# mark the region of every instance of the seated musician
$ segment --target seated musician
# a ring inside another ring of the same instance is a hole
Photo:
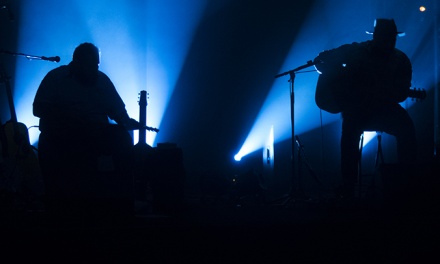
[[[321,73],[318,82],[316,101],[321,109],[320,103],[325,101],[325,98],[320,98],[318,88],[323,90],[330,85],[335,98],[336,104],[339,109],[333,112],[341,112],[343,120],[342,125],[341,148],[341,169],[343,184],[341,190],[341,196],[347,198],[353,198],[358,173],[359,145],[360,135],[365,131],[382,131],[395,136],[397,145],[397,157],[399,163],[407,164],[416,162],[416,136],[414,124],[406,110],[399,104],[407,98],[411,87],[412,67],[410,60],[404,53],[395,47],[397,36],[404,35],[399,32],[393,19],[376,19],[372,40],[358,43],[346,44],[335,49],[321,52],[315,59],[316,67]]]
[[[40,118],[39,159],[45,183],[48,209],[61,210],[71,202],[80,201],[90,205],[90,198],[96,198],[105,193],[117,196],[119,187],[121,197],[130,198],[132,184],[129,171],[130,167],[130,155],[132,147],[132,140],[127,129],[139,127],[139,123],[128,116],[124,103],[108,76],[99,70],[100,52],[94,44],[88,43],[82,43],[74,50],[73,59],[70,63],[51,70],[43,79],[37,91],[33,104],[33,114]],[[116,186],[116,191],[104,190],[106,185]],[[109,125],[109,118],[118,124]]]

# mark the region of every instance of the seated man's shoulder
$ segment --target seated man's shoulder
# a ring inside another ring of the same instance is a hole
[[[409,59],[407,55],[402,51],[396,48],[395,47],[395,51],[394,56],[398,59],[402,60],[409,61]]]
[[[63,65],[49,71],[47,75],[50,76],[55,77],[60,76],[64,76],[69,75],[70,71],[69,66],[65,65]]]

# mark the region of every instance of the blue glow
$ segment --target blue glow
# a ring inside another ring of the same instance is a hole
[[[270,130],[269,135],[267,138],[266,144],[264,149],[263,150],[263,156],[262,154],[263,160],[263,164],[265,164],[265,166],[273,167],[274,165],[274,130],[273,125]]]
[[[373,20],[378,17],[394,17],[398,26],[408,31],[413,31],[414,34],[407,34],[406,39],[398,40],[396,47],[404,51],[410,58],[413,63],[413,68],[417,67],[417,60],[420,53],[416,46],[422,45],[423,38],[417,38],[422,32],[416,33],[417,29],[411,23],[421,24],[425,20],[420,18],[420,14],[410,9],[408,15],[399,13],[393,4],[383,5],[373,2],[369,4],[359,1],[322,1],[315,1],[315,6],[303,23],[299,33],[278,73],[284,72],[300,66],[317,56],[320,51],[334,48],[346,43],[367,41],[372,38],[363,29],[367,26],[366,30],[373,28]],[[277,132],[274,139],[275,143],[291,138],[291,128],[290,109],[288,75],[274,81],[264,104],[261,108],[255,122],[241,148],[240,153],[244,155],[265,147],[263,138],[270,124],[273,124]],[[307,68],[302,74],[296,73],[294,85],[295,100],[294,104],[295,110],[294,134],[305,133],[322,125],[324,126],[340,119],[340,115],[323,112],[321,121],[320,112],[314,101],[315,90],[318,76],[318,72],[308,72],[314,68]],[[413,84],[417,87],[431,87],[434,80],[425,78],[424,73],[419,76],[413,75]],[[409,99],[401,104],[408,109],[416,102]],[[367,131],[364,141],[364,146],[372,139]],[[362,4],[362,11],[352,12],[358,10]],[[425,24],[422,31],[428,29]]]
[[[268,149],[270,154],[269,157],[273,165],[274,153],[274,126],[269,124],[268,128],[264,134],[266,136],[258,137],[256,136],[263,135],[263,133],[258,134],[256,133],[254,138],[247,138],[245,142],[249,143],[244,145],[234,157],[235,161],[240,161],[243,157],[261,148],[261,144],[264,146],[263,153],[263,161],[267,161],[267,151]],[[263,127],[260,128],[263,129]]]
[[[47,56],[61,56],[60,64],[44,61],[31,61],[18,56],[12,85],[18,120],[29,126],[38,125],[38,119],[32,115],[32,102],[39,83],[48,71],[63,64],[69,63],[74,49],[80,42],[93,42],[101,49],[102,55],[101,69],[112,79],[126,105],[129,115],[137,120],[139,115],[138,94],[143,89],[149,93],[147,112],[147,125],[161,129],[161,140],[166,140],[185,131],[176,129],[168,129],[162,119],[173,95],[176,83],[191,80],[181,87],[197,86],[203,79],[181,76],[182,66],[189,62],[188,67],[197,68],[199,49],[203,47],[203,54],[211,55],[211,45],[218,45],[212,41],[207,41],[221,29],[222,36],[232,36],[241,31],[234,31],[235,22],[247,21],[246,11],[240,19],[236,18],[223,25],[223,15],[240,10],[235,16],[241,16],[247,7],[238,1],[176,0],[89,1],[83,0],[67,1],[44,0],[40,1],[22,1],[19,19],[16,23],[20,26],[17,52]],[[315,0],[315,7],[304,21],[300,21],[282,34],[295,34],[290,50],[274,72],[259,73],[272,78],[275,74],[295,68],[314,58],[320,51],[355,41],[362,41],[372,38],[364,32],[372,29],[375,17],[394,17],[399,28],[407,33],[405,37],[397,40],[397,46],[407,54],[413,63],[413,86],[427,89],[433,86],[434,81],[431,58],[432,54],[432,42],[430,5],[424,14],[410,8],[414,1],[406,0],[402,2],[377,0],[371,1],[351,0]],[[251,126],[239,127],[235,130],[245,136],[245,141],[231,147],[235,151],[239,149],[237,158],[267,148],[267,135],[273,125],[274,131],[274,144],[291,138],[291,125],[288,75],[258,88],[268,95],[264,101],[258,101],[257,112],[251,112]],[[306,72],[295,75],[295,134],[301,135],[319,127],[322,121],[323,126],[340,121],[340,116],[322,112],[315,106],[314,95],[318,72]],[[267,37],[267,43],[260,44],[266,54],[277,52],[278,42]],[[228,48],[225,52],[238,50],[242,45],[226,39],[224,45]],[[35,127],[29,130],[32,144],[38,139],[39,131]],[[156,140],[156,132],[147,132],[147,143],[153,146]],[[168,122],[175,124],[177,119],[184,124],[194,117],[188,115],[183,118],[178,117]],[[212,63],[213,69],[224,75],[223,69],[214,66],[224,65],[214,59]],[[192,92],[212,95],[221,91],[194,90]],[[415,102],[408,100],[401,104],[410,111]],[[224,143],[216,138],[199,140],[204,144],[207,140]],[[187,59],[189,48],[196,56]],[[229,162],[231,154],[230,148],[225,155]],[[287,4],[285,8],[295,8],[295,4]],[[180,96],[176,100],[180,102],[188,99]],[[240,89],[251,89],[240,83]],[[330,131],[337,139],[338,131]],[[184,107],[198,109],[193,104]],[[260,12],[269,20],[270,15]],[[187,145],[193,147],[193,143],[188,140]],[[205,24],[199,25],[203,17]],[[208,97],[206,105],[212,102]],[[216,108],[213,113],[222,112]],[[211,127],[203,122],[202,126]],[[234,34],[229,34],[230,28]],[[233,65],[234,61],[227,61]]]
[[[377,133],[373,131],[366,131],[364,132],[363,147],[364,147],[373,139],[376,137]]]
[[[180,1],[166,0],[164,1],[147,1],[146,23],[147,45],[147,52],[146,56],[147,66],[146,83],[151,99],[148,110],[148,125],[159,127],[180,73],[183,64],[197,27],[207,4],[207,0],[200,0]],[[147,135],[147,142],[153,142],[156,135],[154,132]],[[172,131],[169,133],[176,133]]]
[[[139,118],[138,94],[142,90],[147,90],[150,98],[147,110],[147,125],[158,129],[179,75],[194,33],[206,4],[206,0],[176,1],[171,0],[151,1],[140,0],[136,1],[90,1],[86,0],[70,1],[44,0],[46,1],[27,1],[22,7],[21,14],[19,42],[17,52],[39,56],[61,56],[60,64],[43,61],[29,61],[23,58],[18,58],[14,87],[14,99],[16,103],[17,119],[29,126],[38,125],[38,119],[32,115],[32,103],[39,84],[47,72],[56,67],[70,62],[74,47],[83,42],[92,42],[101,49],[101,59],[100,69],[111,78],[125,104],[129,115],[135,119]],[[38,140],[39,133],[38,129],[29,129],[32,144]],[[147,135],[147,144],[154,145],[156,133],[150,131]],[[135,132],[133,141],[137,142],[139,136]]]

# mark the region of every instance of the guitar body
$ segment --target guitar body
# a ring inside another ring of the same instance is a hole
[[[0,81],[5,84],[11,116],[11,120],[3,125],[1,125],[1,151],[0,156],[2,154],[1,163],[3,174],[0,188],[6,189],[10,193],[18,193],[23,196],[29,195],[40,196],[43,191],[41,176],[41,172],[37,155],[30,143],[27,126],[22,123],[18,122],[15,110],[10,83],[9,81],[10,77],[5,72],[3,68],[0,68]]]
[[[337,114],[337,113],[341,112],[341,106],[337,103],[336,92],[335,93],[336,88],[331,84],[332,82],[331,78],[324,76],[321,73],[318,78],[315,95],[315,102],[317,106],[321,109],[333,114]]]
[[[15,122],[7,122],[3,127],[5,137],[4,148],[4,156],[9,157],[26,157],[30,148],[30,144],[29,139],[27,128],[23,123]]]
[[[345,72],[341,72],[338,74],[319,74],[315,95],[315,102],[319,108],[330,113],[335,114],[342,112],[345,106],[353,100],[349,95],[349,78],[347,77]]]
[[[315,102],[317,106],[321,109],[330,113],[335,114],[342,112],[343,110],[351,107],[357,104],[361,104],[362,101],[351,93],[349,91],[350,88],[349,79],[344,76],[344,73],[338,75],[329,75],[319,74],[315,95]],[[408,91],[408,97],[413,99],[422,100],[426,98],[426,91],[422,89],[413,88]]]
[[[24,195],[26,191],[21,188],[25,188],[32,191],[32,195],[42,195],[42,189],[41,174],[38,157],[30,144],[27,127],[23,123],[15,122],[9,122],[1,127],[3,135],[2,149],[3,159],[3,169],[5,180],[2,187],[9,192],[13,193],[17,192]]]

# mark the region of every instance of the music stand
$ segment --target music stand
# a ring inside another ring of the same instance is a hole
[[[295,177],[295,135],[294,124],[295,118],[294,113],[295,115],[294,102],[294,85],[295,73],[301,70],[310,67],[316,64],[311,60],[307,62],[307,63],[292,70],[284,72],[276,75],[275,78],[278,78],[286,75],[290,75],[289,83],[290,81],[290,99],[291,121],[291,189],[288,195],[278,200],[286,199],[283,204],[284,206],[292,200],[296,201],[299,200],[304,200],[305,196],[301,186],[299,177]]]

